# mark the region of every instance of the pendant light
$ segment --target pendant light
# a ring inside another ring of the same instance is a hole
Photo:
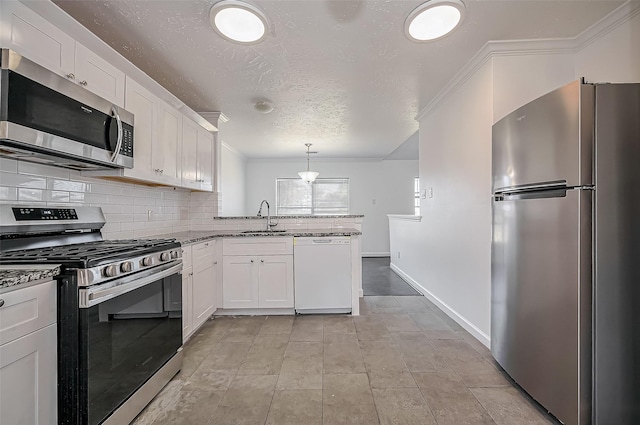
[[[317,177],[319,174],[318,172],[312,171],[309,170],[309,157],[311,153],[318,153],[316,152],[311,152],[310,149],[311,143],[306,143],[305,145],[307,148],[307,167],[306,171],[302,171],[298,173],[301,179],[308,183],[312,183]]]

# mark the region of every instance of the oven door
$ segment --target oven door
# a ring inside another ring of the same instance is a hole
[[[86,416],[80,422],[89,425],[100,424],[175,355],[182,345],[182,336],[181,261],[166,264],[139,274],[135,278],[79,290],[80,362],[81,385],[87,383],[81,399],[81,409],[86,408]]]

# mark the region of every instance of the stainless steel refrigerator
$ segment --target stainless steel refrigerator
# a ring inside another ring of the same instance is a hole
[[[496,360],[519,385],[553,415],[567,425],[640,425],[640,84],[587,84],[575,81],[535,100],[508,115],[493,126],[492,155],[493,179],[492,298],[491,350]]]

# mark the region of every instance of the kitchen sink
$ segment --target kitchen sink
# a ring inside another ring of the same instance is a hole
[[[242,233],[279,233],[287,231],[285,230],[249,230],[245,231],[242,231]]]

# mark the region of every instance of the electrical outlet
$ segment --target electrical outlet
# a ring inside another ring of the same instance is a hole
[[[147,211],[148,217],[148,221],[152,221],[153,217],[153,210],[149,210]]]
[[[428,189],[427,187],[427,196],[429,199],[433,198],[434,194],[433,192],[433,188],[429,187]]]
[[[398,251],[397,254],[397,258],[400,259],[400,255],[401,257],[400,252],[401,251]]]
[[[421,192],[420,198],[422,199],[426,199],[427,197],[427,191],[426,189],[422,189]]]

